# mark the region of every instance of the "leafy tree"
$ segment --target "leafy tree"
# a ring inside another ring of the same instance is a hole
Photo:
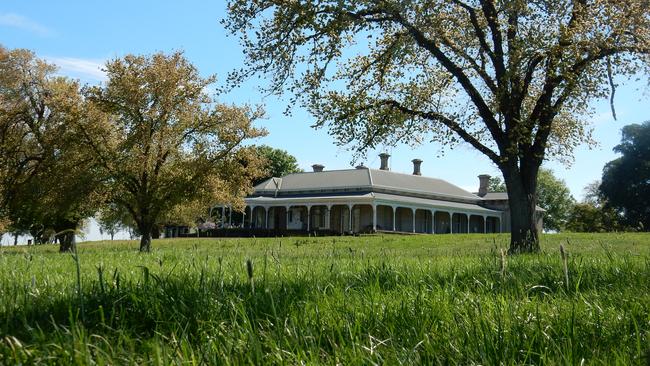
[[[109,203],[103,206],[96,216],[96,218],[99,228],[101,234],[106,233],[111,236],[111,241],[114,240],[114,236],[119,232],[127,229],[132,226],[129,214],[122,208],[115,204]]]
[[[288,174],[302,172],[298,165],[296,158],[285,150],[273,148],[266,145],[263,145],[256,147],[256,151],[265,161],[265,167],[266,167],[264,176],[257,180],[256,184],[272,177],[281,177]]]
[[[559,231],[563,230],[575,203],[575,199],[571,196],[570,191],[563,180],[556,178],[550,169],[541,168],[538,177],[537,185],[538,205],[546,211],[544,217],[544,228],[548,230]]]
[[[594,98],[608,96],[615,75],[634,75],[648,70],[650,47],[650,8],[645,0],[610,1],[604,0],[543,0],[539,1],[451,0],[368,0],[350,1],[328,0],[297,1],[291,0],[229,0],[229,15],[223,24],[234,34],[239,34],[247,57],[246,67],[230,76],[234,85],[253,74],[269,74],[271,78],[267,91],[275,93],[289,92],[317,118],[315,127],[327,127],[340,144],[352,146],[359,154],[381,145],[427,141],[449,144],[464,141],[489,158],[502,172],[507,188],[512,216],[511,252],[539,251],[538,234],[535,225],[538,167],[548,158],[568,159],[574,146],[590,140],[588,102]]]
[[[490,177],[488,184],[488,192],[506,192],[507,190],[505,185],[500,177],[494,176],[495,177]]]
[[[622,230],[625,228],[619,222],[619,216],[617,212],[607,205],[607,201],[600,192],[600,181],[595,181],[588,184],[584,189],[584,197],[582,202],[576,204],[571,211],[566,226],[566,230],[577,232],[606,232]]]
[[[566,225],[567,230],[575,232],[601,232],[605,231],[602,219],[602,211],[598,208],[591,204],[582,202],[584,203],[577,203],[573,208]]]
[[[30,51],[21,49],[11,50],[0,49],[0,128],[2,135],[0,154],[0,171],[4,171],[0,184],[3,188],[2,207],[12,224],[12,230],[15,234],[29,232],[37,242],[49,241],[48,232],[55,233],[62,252],[71,250],[81,221],[94,213],[99,196],[95,193],[100,181],[87,156],[84,145],[79,144],[79,130],[92,122],[85,118],[85,105],[79,91],[79,83],[54,75],[56,68],[39,59]]]
[[[630,226],[645,231],[650,230],[650,120],[640,124],[633,124],[623,127],[621,143],[614,148],[615,152],[622,154],[622,156],[606,164],[603,171],[602,182],[600,188],[602,194],[607,201],[606,205],[622,213],[624,222]]]
[[[128,56],[110,61],[106,65],[108,80],[105,85],[86,88],[85,95],[92,105],[104,114],[104,130],[97,133],[88,130],[83,139],[93,148],[95,160],[100,164],[105,175],[110,177],[110,200],[128,212],[141,235],[140,251],[150,251],[152,232],[166,213],[185,203],[201,199],[206,207],[216,202],[235,202],[243,206],[242,196],[248,193],[252,182],[259,174],[259,161],[250,148],[242,147],[242,141],[264,135],[265,131],[252,127],[252,121],[262,114],[260,110],[215,103],[204,91],[215,78],[202,78],[196,68],[188,62],[180,52],[167,55],[160,53],[149,56]]]

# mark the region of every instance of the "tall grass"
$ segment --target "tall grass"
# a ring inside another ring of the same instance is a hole
[[[541,254],[505,257],[506,235],[396,236],[254,239],[195,239],[155,241],[152,254],[139,254],[135,242],[79,244],[76,257],[58,254],[53,246],[0,250],[0,364],[207,364],[542,364],[647,364],[650,345],[650,236],[638,234],[602,235],[543,235]],[[566,256],[559,253],[562,244]]]

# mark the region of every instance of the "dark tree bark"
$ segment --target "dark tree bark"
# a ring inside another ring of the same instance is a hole
[[[140,245],[140,249],[139,247],[140,252],[150,252],[151,246],[153,229],[154,225],[151,223],[146,221],[142,221],[138,226],[141,236]]]
[[[521,170],[516,166],[506,166],[500,167],[504,177],[508,194],[511,219],[511,240],[508,252],[512,254],[536,252],[540,251],[539,240],[539,234],[536,222],[536,199],[537,177],[539,169],[539,164],[531,163],[533,164],[521,164],[528,167],[528,170]]]
[[[55,236],[59,242],[60,247],[59,248],[59,252],[62,253],[72,252],[75,244],[75,235],[74,230],[67,230]]]

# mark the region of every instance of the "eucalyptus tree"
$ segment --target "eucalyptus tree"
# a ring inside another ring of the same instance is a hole
[[[650,7],[647,0],[366,0],[350,1],[328,0],[229,0],[229,15],[223,22],[230,32],[239,36],[246,56],[246,67],[232,74],[230,80],[235,84],[254,73],[271,75],[267,91],[275,93],[289,92],[316,117],[316,127],[326,127],[339,142],[362,154],[368,149],[388,144],[429,142],[451,145],[461,142],[469,144],[489,158],[502,171],[510,199],[512,223],[510,252],[539,251],[538,233],[535,227],[536,182],[541,162],[549,158],[569,159],[574,146],[590,141],[589,100],[614,94],[616,77],[647,74],[650,49],[649,19]]]
[[[3,173],[0,179],[1,192],[0,209],[11,222],[12,231],[31,233],[37,241],[43,241],[45,231],[54,232],[62,251],[71,251],[77,230],[83,219],[93,214],[98,202],[97,188],[101,179],[96,173],[83,145],[79,144],[79,130],[87,127],[93,121],[85,119],[85,105],[77,82],[66,78],[55,75],[56,67],[38,58],[30,51],[22,49],[8,50],[0,47],[0,169]]]
[[[254,127],[252,122],[263,114],[260,109],[216,103],[206,92],[215,79],[201,77],[198,70],[179,52],[169,54],[158,53],[150,56],[129,55],[107,62],[105,68],[108,79],[104,85],[87,88],[84,93],[102,126],[96,130],[86,129],[84,141],[92,147],[96,161],[101,165],[104,174],[109,177],[109,200],[128,212],[141,235],[140,251],[150,251],[153,228],[171,211],[200,199],[206,208],[217,202],[229,202],[241,206],[243,202],[242,197],[251,189],[251,182],[259,173],[259,161],[249,148],[243,145],[246,141],[263,135],[265,131]]]

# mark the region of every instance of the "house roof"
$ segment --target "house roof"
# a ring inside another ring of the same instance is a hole
[[[255,186],[255,194],[289,194],[301,192],[324,192],[342,190],[350,191],[357,190],[365,190],[369,191],[384,190],[408,193],[460,198],[466,200],[479,201],[479,197],[442,179],[431,178],[382,170],[363,168],[359,169],[333,170],[318,172],[295,173],[287,175],[281,178],[271,178]]]
[[[460,211],[473,212],[480,214],[488,214],[499,215],[501,211],[488,209],[475,204],[421,198],[382,193],[374,193],[351,193],[343,195],[316,195],[305,197],[298,196],[282,197],[265,197],[261,196],[246,198],[247,204],[258,205],[284,205],[291,204],[296,205],[313,204],[317,205],[326,203],[333,204],[356,204],[361,203],[368,204],[375,203],[381,205],[411,205],[415,207],[421,207],[444,210],[456,209]]]
[[[489,209],[475,204],[456,202],[436,200],[414,197],[407,197],[389,194],[379,193],[374,193],[373,195],[376,201],[382,201],[411,204],[415,206],[427,206],[434,209],[439,208],[442,210],[446,210],[450,208],[466,211],[472,211],[487,214],[500,214],[501,211]]]
[[[505,192],[489,192],[481,198],[483,198],[485,200],[508,200],[508,194]]]

